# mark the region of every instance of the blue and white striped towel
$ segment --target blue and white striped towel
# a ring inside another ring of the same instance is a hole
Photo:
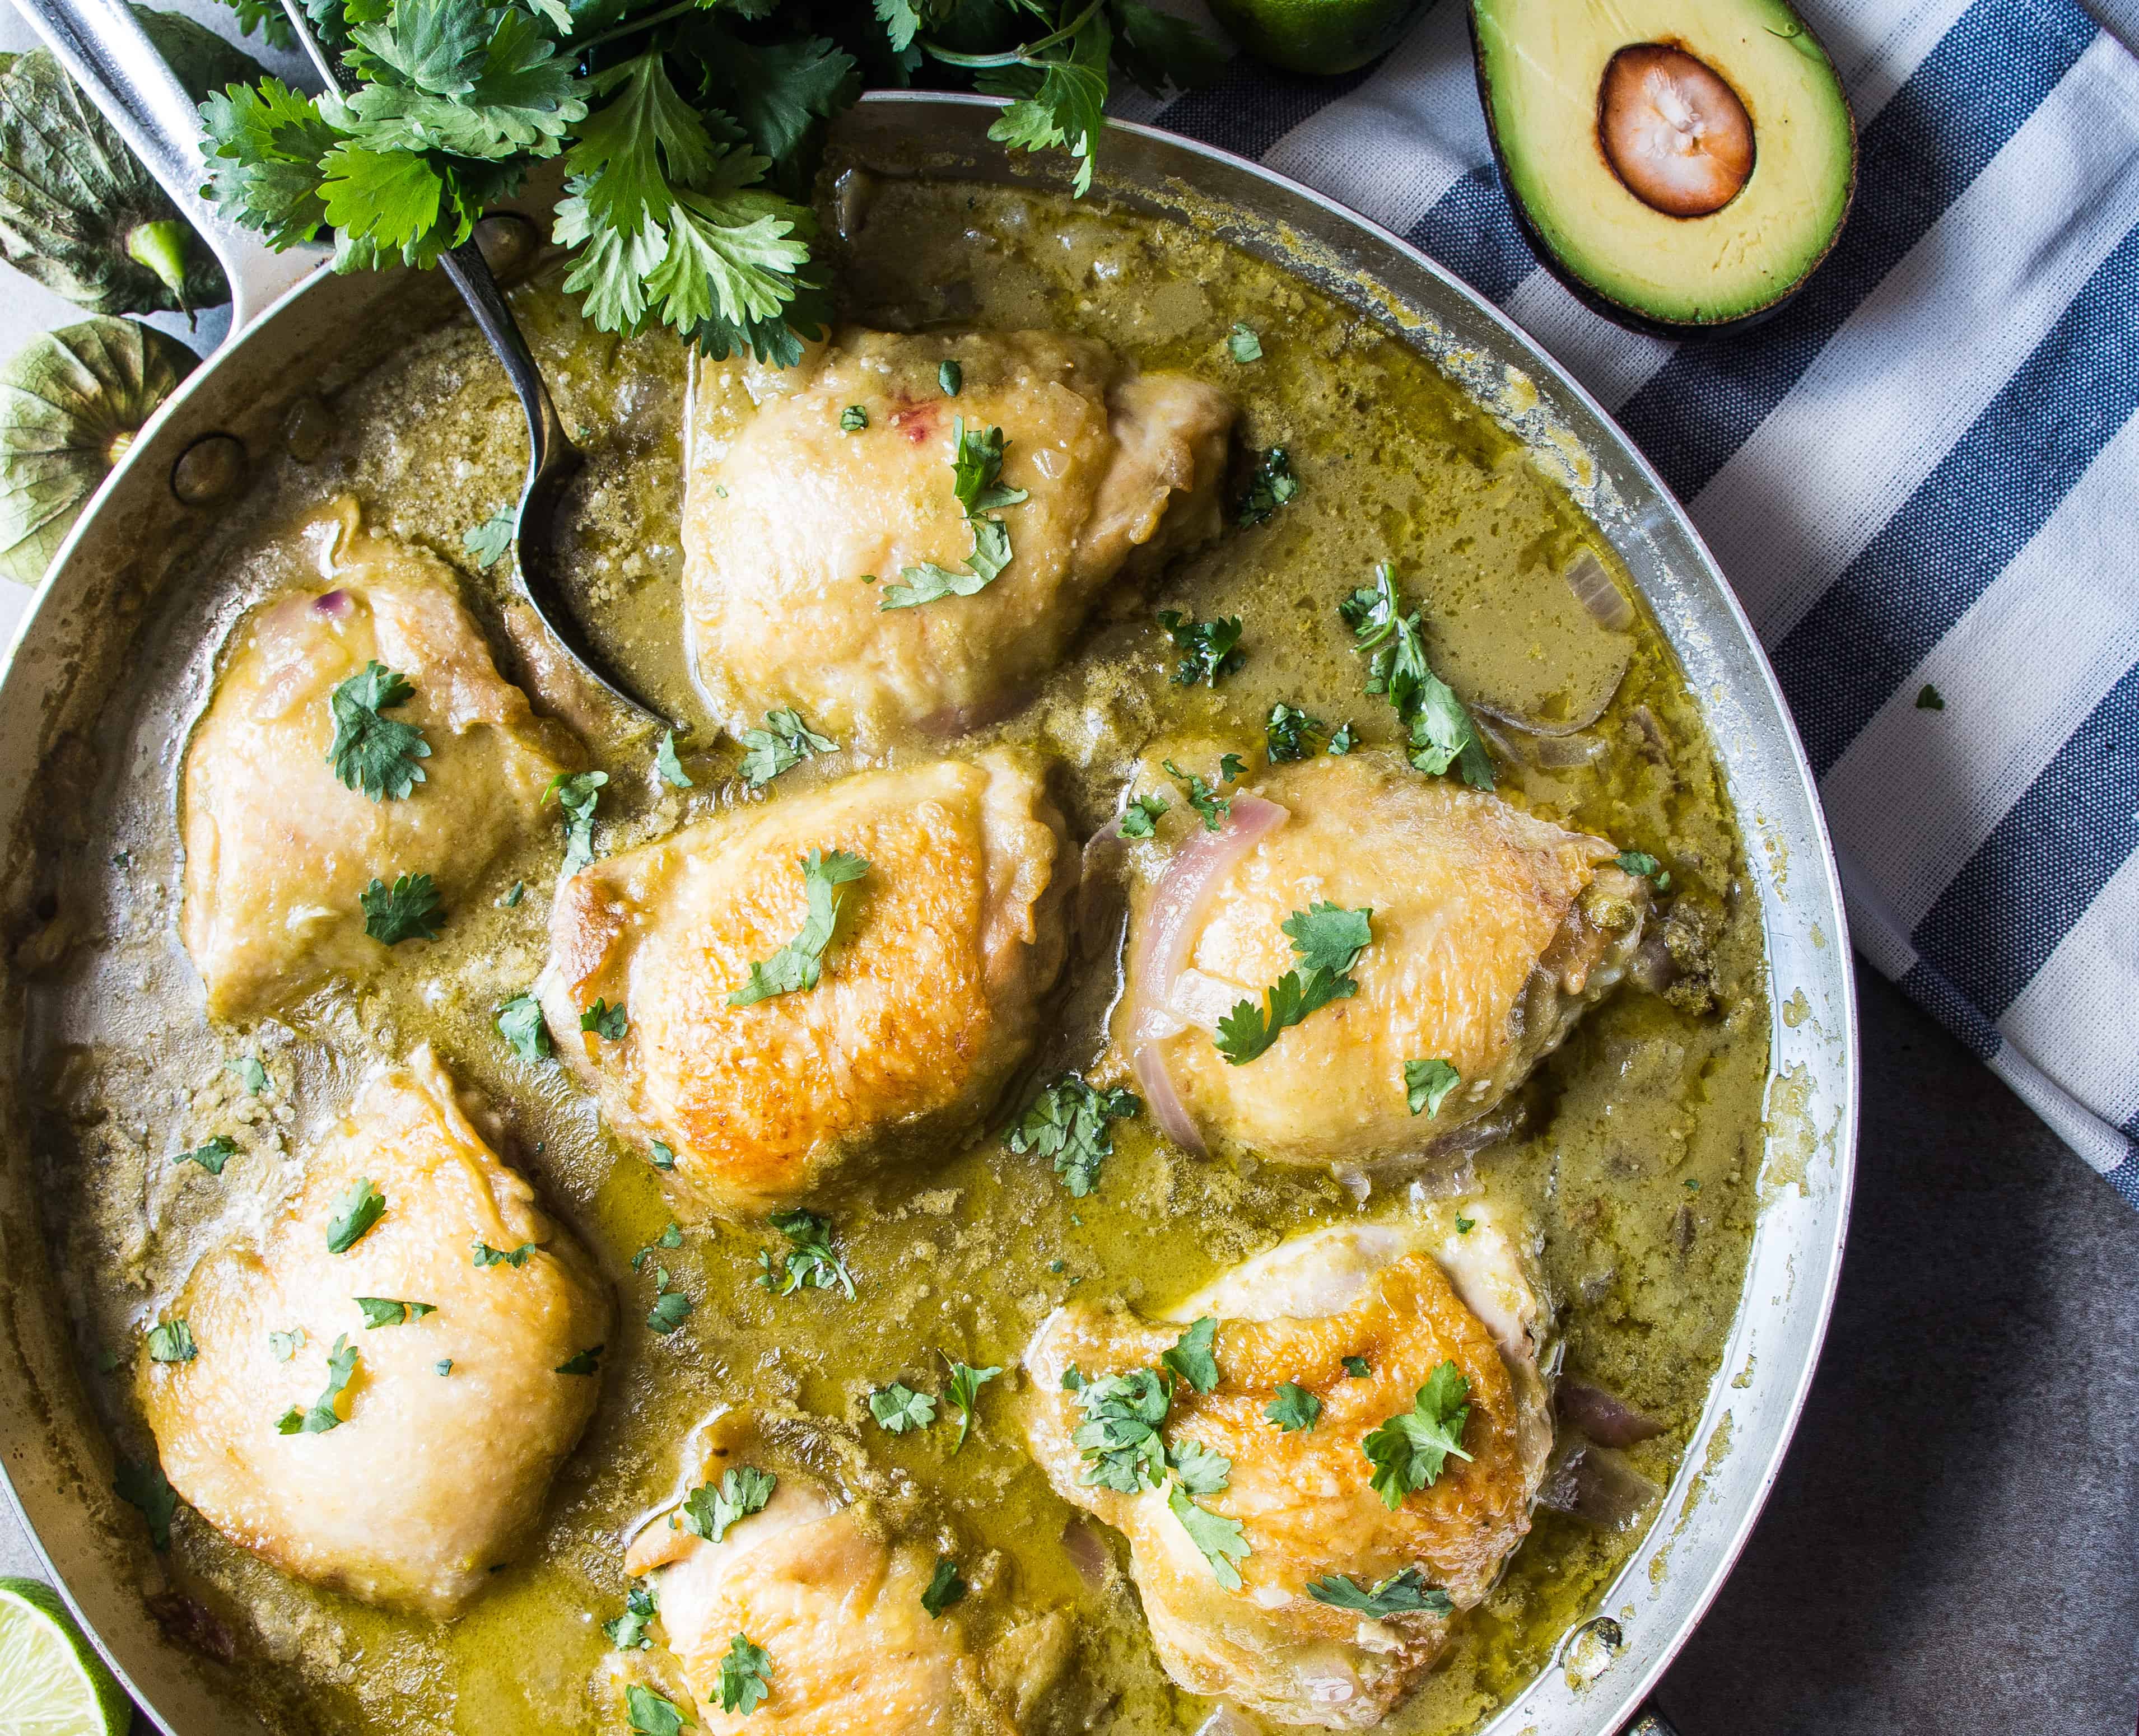
[[[1753,333],[1687,347],[1628,334],[1588,312],[1534,263],[1504,202],[1476,101],[1462,5],[1445,0],[1407,42],[1374,66],[1336,81],[1295,80],[1237,60],[1216,85],[1162,104],[1132,98],[1117,110],[1256,159],[1346,203],[1442,261],[1526,328],[1616,414],[1691,511],[1772,653],[1820,782],[1841,858],[1857,946],[1956,1033],[2132,1205],[2139,1203],[2139,63],[2070,0],[1801,0],[1848,86],[1862,130],[1861,181],[1842,245],[1796,301]],[[1925,683],[1938,687],[1944,710],[1916,708]]]

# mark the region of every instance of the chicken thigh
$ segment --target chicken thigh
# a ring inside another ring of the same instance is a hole
[[[766,1437],[749,1416],[729,1412],[702,1428],[690,1455],[698,1500],[654,1517],[628,1546],[625,1567],[632,1575],[650,1575],[663,1634],[698,1704],[700,1729],[771,1736],[1010,1736],[1061,1669],[1070,1639],[1066,1616],[1051,1613],[1008,1627],[981,1598],[942,1602],[935,1614],[922,1601],[947,1557],[928,1543],[885,1535],[882,1516],[844,1498]],[[722,1671],[738,1639],[764,1654],[756,1675],[764,1696],[753,1708],[722,1711]],[[722,1483],[745,1499],[712,1509]],[[716,1513],[712,1526],[687,1516],[691,1504]]]
[[[1116,1065],[1133,1070],[1162,1126],[1192,1150],[1216,1137],[1280,1162],[1356,1164],[1417,1155],[1454,1142],[1486,1117],[1623,973],[1648,907],[1647,883],[1614,865],[1615,844],[1538,819],[1498,797],[1418,774],[1394,756],[1359,752],[1278,766],[1231,800],[1221,831],[1210,834],[1182,804],[1145,852],[1133,904],[1128,989],[1114,1031]],[[1330,999],[1236,1064],[1218,1041],[1226,1018],[1245,1000],[1260,1018],[1287,972],[1304,980],[1314,967],[1302,919],[1318,907],[1367,912],[1367,940],[1348,969],[1357,990]]]
[[[716,716],[737,733],[772,708],[792,707],[836,738],[874,746],[917,724],[944,732],[1001,706],[1018,683],[1050,668],[1099,592],[1128,563],[1143,569],[1216,534],[1233,404],[1215,389],[1180,374],[1141,374],[1098,342],[1040,332],[906,335],[853,330],[785,370],[740,359],[703,364],[694,399],[683,523],[685,604],[693,663]],[[1010,554],[998,576],[981,579],[976,540],[1006,535]],[[951,593],[915,604],[915,575],[930,567],[958,577]],[[981,479],[973,467],[992,429],[1000,435],[1000,477]]]
[[[1490,1204],[1439,1210],[1412,1223],[1344,1225],[1300,1235],[1248,1262],[1172,1310],[1164,1325],[1081,1303],[1062,1307],[1042,1323],[1023,1358],[1031,1383],[1023,1417],[1035,1456],[1060,1495],[1127,1533],[1134,1577],[1162,1664],[1177,1683],[1285,1724],[1370,1729],[1412,1687],[1446,1645],[1452,1616],[1481,1602],[1521,1538],[1551,1450],[1553,1424],[1539,1359],[1546,1316],[1530,1277],[1528,1256]],[[1133,1480],[1105,1469],[1107,1377],[1160,1367],[1190,1322],[1214,1320],[1215,1385],[1176,1375],[1159,1431],[1164,1462]],[[1400,1419],[1436,1418],[1456,1447],[1422,1477]]]
[[[600,1383],[593,1362],[611,1327],[609,1298],[585,1254],[536,1204],[527,1182],[502,1164],[428,1048],[368,1086],[345,1120],[308,1156],[297,1192],[257,1237],[242,1233],[200,1261],[170,1306],[167,1320],[184,1322],[183,1360],[144,1360],[141,1394],[166,1474],[179,1494],[223,1533],[288,1572],[366,1600],[444,1618],[483,1585],[489,1570],[524,1550],[550,1479],[594,1412]]]
[[[772,804],[728,813],[595,864],[560,884],[553,912],[551,957],[537,989],[560,1055],[600,1096],[609,1122],[627,1136],[667,1147],[670,1182],[687,1202],[717,1216],[760,1213],[793,1199],[855,1143],[903,1132],[907,1143],[954,1134],[983,1110],[1031,1044],[1040,996],[1059,972],[1066,947],[1064,913],[1076,864],[1035,760],[994,751],[968,762],[947,760],[863,774]]]
[[[379,962],[385,948],[367,933],[360,898],[374,878],[389,888],[402,874],[429,874],[447,912],[507,846],[536,824],[549,780],[575,760],[574,743],[557,726],[537,721],[521,692],[498,677],[481,633],[456,597],[450,572],[424,551],[358,531],[355,506],[347,502],[306,526],[326,588],[286,596],[257,610],[236,629],[212,700],[185,753],[181,791],[185,858],[181,932],[217,1017],[256,1015],[334,972],[363,972]]]

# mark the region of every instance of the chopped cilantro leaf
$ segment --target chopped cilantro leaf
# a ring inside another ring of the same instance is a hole
[[[463,546],[481,570],[488,570],[506,553],[516,534],[518,511],[516,505],[508,504],[481,524],[463,533]]]
[[[1264,1414],[1269,1421],[1283,1431],[1290,1432],[1313,1428],[1320,1414],[1323,1404],[1319,1398],[1296,1383],[1290,1381],[1280,1383],[1272,1401],[1266,1407]]]
[[[1334,756],[1348,755],[1357,745],[1357,736],[1349,721],[1341,725],[1332,735],[1327,746],[1327,752]]]
[[[442,1377],[449,1376],[453,1366],[453,1358],[443,1358],[433,1364],[434,1373]]]
[[[947,395],[955,397],[961,392],[962,384],[962,366],[957,359],[947,358],[939,364],[938,374],[939,387]]]
[[[267,1088],[269,1078],[263,1064],[253,1057],[239,1058],[226,1063],[226,1069],[236,1074],[248,1096],[257,1097]]]
[[[676,1159],[673,1149],[663,1141],[656,1139],[650,1141],[649,1162],[658,1170],[672,1171],[676,1167]]]
[[[1175,1443],[1168,1450],[1167,1460],[1179,1484],[1192,1496],[1220,1493],[1228,1485],[1232,1461],[1194,1439],[1183,1439]]]
[[[525,894],[525,881],[516,879],[512,886],[498,899],[495,901],[497,907],[511,908],[518,907]]]
[[[960,1574],[954,1562],[949,1557],[939,1557],[929,1584],[922,1592],[920,1601],[924,1610],[932,1618],[938,1618],[949,1608],[963,1600],[968,1592],[968,1585]]]
[[[1251,454],[1253,461],[1247,487],[1236,513],[1236,522],[1245,528],[1265,522],[1277,510],[1296,497],[1300,487],[1285,447],[1275,447]]]
[[[1073,1196],[1082,1197],[1094,1191],[1100,1166],[1114,1149],[1109,1123],[1136,1114],[1143,1108],[1140,1098],[1125,1088],[1096,1089],[1075,1073],[1063,1074],[1040,1090],[1004,1137],[1006,1147],[1014,1153],[1034,1152],[1050,1160]]]
[[[1197,775],[1182,771],[1171,759],[1162,762],[1165,770],[1182,786],[1190,806],[1201,815],[1207,831],[1219,832],[1230,814],[1231,800],[1216,795],[1215,788]],[[1221,766],[1221,783],[1224,782]]]
[[[856,403],[846,406],[840,413],[839,425],[843,432],[852,433],[864,431],[869,426],[867,408],[863,404]]]
[[[960,1412],[958,1435],[952,1450],[955,1455],[965,1444],[973,1420],[979,1388],[1004,1372],[1001,1367],[977,1367],[944,1357],[950,1377],[943,1395],[945,1402]]]
[[[1467,1235],[1471,1230],[1476,1227],[1476,1220],[1459,1214],[1454,1220],[1459,1235]]]
[[[751,1643],[744,1634],[738,1633],[732,1636],[728,1650],[719,1660],[718,1693],[722,1712],[749,1714],[765,1701],[769,1695],[771,1660],[767,1650]]]
[[[179,1505],[176,1492],[154,1458],[145,1462],[123,1460],[117,1465],[113,1489],[120,1499],[139,1509],[147,1522],[152,1548],[160,1553],[169,1549],[171,1523]]]
[[[1325,901],[1311,905],[1307,912],[1293,912],[1280,926],[1304,969],[1310,971],[1348,972],[1372,940],[1371,907],[1345,910]]]
[[[821,977],[821,957],[834,936],[843,897],[838,888],[861,879],[870,866],[864,857],[839,849],[829,853],[814,848],[802,862],[808,912],[799,935],[766,961],[752,963],[747,981],[727,996],[727,1005],[748,1006],[774,996],[815,988]]]
[[[665,732],[656,751],[655,769],[662,781],[673,788],[685,789],[693,787],[693,780],[682,766],[677,753],[673,730]]]
[[[1236,1563],[1251,1553],[1240,1523],[1211,1512],[1192,1499],[1185,1489],[1177,1485],[1168,1489],[1167,1505],[1209,1564],[1219,1584],[1229,1592],[1241,1589],[1241,1581]]]
[[[1171,1406],[1167,1384],[1155,1370],[1146,1368],[1081,1382],[1074,1390],[1085,1417],[1071,1435],[1085,1462],[1079,1482],[1130,1494],[1160,1486],[1166,1468],[1166,1455],[1158,1430]]]
[[[175,1318],[154,1325],[146,1336],[147,1352],[151,1361],[165,1363],[184,1363],[196,1360],[198,1347],[188,1323],[184,1318]]]
[[[1155,835],[1156,821],[1169,810],[1170,804],[1161,795],[1153,793],[1130,800],[1124,807],[1119,824],[1120,835],[1131,839],[1147,839]]]
[[[213,1137],[198,1147],[177,1154],[172,1160],[174,1167],[190,1161],[212,1174],[219,1176],[229,1159],[237,1154],[238,1148],[233,1138],[228,1135],[219,1134]]]
[[[1224,677],[1238,670],[1246,662],[1246,654],[1239,647],[1245,627],[1240,617],[1222,618],[1204,622],[1176,610],[1161,610],[1157,619],[1182,655],[1172,678],[1174,684],[1190,687],[1201,682],[1215,688]]]
[[[521,1059],[531,1064],[547,1057],[551,1052],[551,1041],[541,1010],[532,991],[524,991],[506,1002],[499,1010],[495,1028]]]
[[[954,420],[953,488],[974,539],[974,547],[962,571],[929,563],[902,568],[900,583],[887,586],[879,602],[880,612],[918,606],[947,595],[973,595],[998,576],[1012,557],[1009,532],[1003,521],[986,516],[996,509],[1023,503],[1028,492],[1000,483],[1006,443],[1001,428],[975,426],[969,429],[962,417]]]
[[[412,939],[435,939],[446,917],[433,877],[426,873],[399,874],[390,888],[374,877],[359,897],[368,936],[389,946]]]
[[[360,1296],[355,1298],[364,1314],[366,1329],[401,1324],[437,1311],[434,1304],[389,1298]]]
[[[375,801],[406,799],[426,775],[416,762],[431,753],[418,727],[382,715],[413,698],[416,688],[408,678],[372,660],[364,671],[335,687],[329,699],[335,731],[326,759],[339,781]]]
[[[1343,1357],[1342,1363],[1348,1377],[1358,1379],[1368,1377],[1371,1371],[1366,1358],[1360,1356],[1353,1355]]]
[[[606,1346],[599,1343],[575,1353],[554,1369],[553,1372],[560,1375],[590,1377],[598,1375],[600,1359]]]
[[[523,1267],[538,1250],[538,1245],[531,1242],[522,1244],[510,1250],[500,1250],[478,1240],[472,1245],[472,1267],[481,1269],[503,1264],[516,1269]]]
[[[1437,1115],[1443,1102],[1461,1083],[1461,1076],[1456,1068],[1444,1058],[1407,1060],[1403,1064],[1403,1076],[1408,1107],[1412,1114]]]
[[[306,1341],[306,1333],[300,1328],[286,1332],[271,1331],[268,1335],[271,1351],[277,1361],[289,1362]]]
[[[771,1249],[761,1249],[758,1284],[778,1295],[787,1295],[804,1288],[830,1289],[837,1284],[851,1301],[856,1293],[851,1274],[830,1245],[830,1225],[827,1220],[805,1210],[797,1209],[772,1214],[770,1222],[791,1244],[788,1251],[776,1262]]]
[[[1245,364],[1260,360],[1264,354],[1259,336],[1254,330],[1244,323],[1236,323],[1231,328],[1226,340],[1228,349],[1234,360]]]
[[[1943,711],[1946,707],[1942,695],[1934,684],[1926,683],[1921,688],[1914,702],[1916,710]]]
[[[678,1706],[664,1696],[638,1683],[629,1683],[625,1690],[629,1729],[636,1736],[680,1736],[687,1724]]]
[[[592,1033],[608,1041],[621,1041],[629,1030],[629,1016],[624,1004],[611,1005],[599,996],[592,1005],[581,1012],[579,1026],[583,1033]]]
[[[359,1355],[345,1334],[339,1337],[327,1360],[329,1377],[326,1387],[308,1411],[292,1406],[277,1422],[277,1432],[285,1435],[325,1433],[340,1425],[345,1420],[335,1408],[354,1372]]]
[[[326,1244],[330,1253],[345,1254],[379,1220],[385,1209],[384,1196],[368,1178],[359,1177],[335,1198],[326,1230]]]
[[[772,779],[814,755],[837,751],[839,743],[813,731],[795,709],[781,709],[766,714],[766,728],[746,730],[740,739],[746,751],[740,772],[751,789],[761,788]]]
[[[1636,851],[1623,851],[1616,858],[1616,865],[1628,874],[1652,879],[1659,892],[1668,892],[1671,887],[1672,877],[1668,871],[1662,869],[1657,858],[1646,853]]]
[[[870,1394],[869,1406],[878,1424],[896,1435],[929,1425],[934,1420],[937,1400],[899,1382],[894,1382]]]
[[[1216,1322],[1207,1316],[1193,1323],[1181,1333],[1174,1346],[1161,1353],[1161,1363],[1188,1382],[1197,1392],[1207,1394],[1214,1389],[1221,1377],[1213,1352]]]
[[[594,771],[556,774],[543,794],[546,803],[553,795],[558,801],[564,820],[566,848],[561,872],[569,876],[590,865],[593,860],[593,829],[601,789],[609,782],[607,773]]]
[[[1265,721],[1267,758],[1273,763],[1304,759],[1313,752],[1314,741],[1327,731],[1323,721],[1300,709],[1281,702],[1274,705]]]
[[[1362,1450],[1373,1467],[1372,1485],[1388,1509],[1394,1510],[1407,1494],[1432,1485],[1451,1455],[1467,1460],[1472,1456],[1461,1448],[1461,1440],[1469,1413],[1467,1381],[1453,1361],[1443,1361],[1417,1391],[1412,1409],[1389,1418],[1362,1440]]]
[[[719,1543],[732,1524],[765,1509],[777,1485],[776,1476],[753,1466],[742,1465],[726,1469],[717,1484],[710,1483],[694,1488],[673,1518],[673,1524],[711,1543]]]
[[[653,1642],[648,1629],[658,1610],[651,1587],[634,1587],[628,1592],[625,1613],[602,1625],[603,1631],[614,1648],[620,1650],[650,1649]]]
[[[1417,1611],[1444,1616],[1453,1613],[1454,1603],[1446,1591],[1426,1585],[1422,1569],[1411,1565],[1388,1577],[1368,1590],[1363,1588],[1348,1576],[1334,1574],[1308,1582],[1306,1589],[1312,1599],[1327,1605],[1377,1618]]]
[[[693,1308],[693,1299],[686,1293],[678,1289],[664,1289],[657,1293],[646,1319],[649,1328],[657,1334],[666,1335],[679,1328]]]

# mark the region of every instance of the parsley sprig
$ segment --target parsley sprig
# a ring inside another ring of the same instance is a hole
[[[433,263],[538,163],[561,158],[566,179],[552,238],[571,252],[566,286],[602,330],[667,323],[716,357],[742,350],[787,365],[830,317],[808,197],[828,124],[854,100],[864,84],[972,86],[1014,99],[991,133],[1011,149],[1068,150],[1079,159],[1078,190],[1088,185],[1112,69],[1154,90],[1202,81],[1221,62],[1206,37],[1140,0],[890,0],[834,7],[781,0],[715,7],[647,0],[306,0],[306,9],[345,95],[309,98],[272,77],[215,92],[201,108],[211,194],[223,212],[283,249],[334,230],[337,269]],[[230,0],[247,32],[260,22],[279,46],[292,43],[288,25],[262,0]]]

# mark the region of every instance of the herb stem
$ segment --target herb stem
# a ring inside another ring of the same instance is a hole
[[[646,17],[626,20],[575,46],[581,55],[615,39],[654,27],[675,17],[701,8],[701,0],[678,0],[678,2]]]
[[[947,49],[924,38],[919,44],[931,57],[947,64],[976,70],[1036,64],[1033,57],[1050,47],[1073,38],[1101,8],[1106,0],[1094,0],[1070,23],[1032,42],[995,54],[975,55]]]

